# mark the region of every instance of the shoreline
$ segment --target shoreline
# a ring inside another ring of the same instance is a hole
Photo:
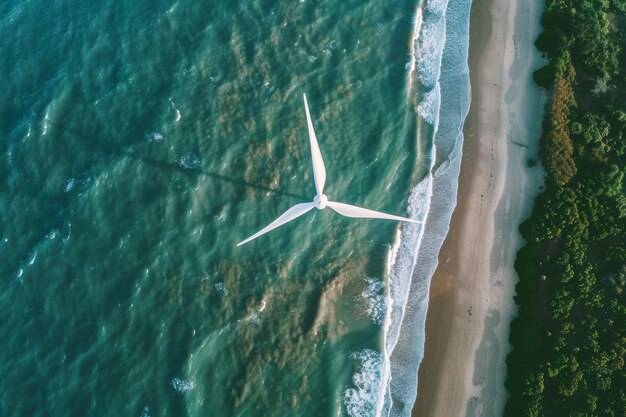
[[[523,243],[517,227],[530,213],[534,199],[543,181],[540,167],[528,168],[526,161],[535,156],[542,118],[543,97],[532,81],[532,71],[538,68],[540,60],[533,43],[539,32],[539,19],[544,6],[521,2],[507,3],[496,0],[474,0],[471,6],[469,60],[472,101],[465,123],[463,151],[457,201],[448,233],[439,254],[439,263],[430,285],[424,357],[418,371],[419,386],[412,416],[501,415],[508,395],[504,387],[506,372],[505,358],[510,348],[508,343],[509,325],[516,308],[513,299],[517,276],[513,268],[516,253]]]

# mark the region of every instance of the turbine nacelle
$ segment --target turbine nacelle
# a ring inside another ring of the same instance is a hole
[[[327,196],[323,194],[318,194],[314,197],[313,202],[315,203],[315,207],[320,210],[325,208],[327,206],[328,200]]]
[[[420,221],[392,215],[371,210],[339,202],[329,201],[323,190],[326,178],[326,172],[325,167],[310,116],[306,95],[303,94],[305,110],[311,150],[315,187],[317,193],[312,202],[296,204],[263,229],[238,244],[240,246],[292,220],[301,216],[314,208],[321,210],[327,207],[344,216],[355,218],[373,218],[420,223]]]

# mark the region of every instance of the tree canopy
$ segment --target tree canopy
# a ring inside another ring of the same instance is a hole
[[[626,348],[626,201],[626,81],[626,57],[622,49],[626,42],[626,0],[546,0],[546,9],[542,18],[543,32],[536,41],[537,48],[548,55],[549,64],[535,73],[535,81],[551,93],[540,142],[540,157],[546,172],[546,189],[535,201],[532,217],[519,227],[528,244],[518,252],[516,267],[520,279],[517,288],[518,317],[511,324],[510,342],[514,348],[507,358],[509,372],[506,385],[511,395],[504,416],[624,416],[626,408],[626,373],[624,367]]]

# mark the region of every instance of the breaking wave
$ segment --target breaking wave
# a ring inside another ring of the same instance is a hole
[[[376,410],[376,394],[380,385],[382,365],[382,355],[378,352],[368,349],[358,352],[350,354],[350,358],[358,362],[357,370],[352,377],[353,387],[347,388],[344,393],[344,402],[349,416],[354,417],[372,416]]]
[[[424,159],[429,166],[428,174],[412,189],[409,201],[409,212],[413,218],[424,220],[422,225],[405,224],[401,228],[388,257],[388,270],[387,307],[384,326],[384,351],[380,366],[380,386],[376,396],[376,416],[409,416],[417,393],[417,370],[424,354],[425,326],[430,280],[437,265],[439,250],[448,231],[451,217],[456,201],[463,137],[463,124],[470,105],[470,90],[467,57],[469,42],[469,18],[471,1],[449,2],[445,0],[430,0],[421,5],[416,12],[410,69],[410,90],[419,104],[415,106],[419,124],[427,124],[430,128],[417,131],[432,131],[432,138],[419,138],[431,144]]]

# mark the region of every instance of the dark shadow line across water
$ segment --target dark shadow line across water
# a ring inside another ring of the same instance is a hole
[[[303,200],[308,202],[311,198],[301,195],[259,184],[251,183],[243,180],[218,173],[205,170],[201,168],[189,167],[184,167],[175,162],[163,161],[141,155],[131,151],[118,149],[111,145],[93,141],[88,136],[48,119],[48,124],[63,132],[67,132],[86,141],[88,145],[95,147],[108,154],[127,157],[131,159],[159,169],[180,172],[189,175],[198,175],[202,174],[217,180],[228,182],[238,185],[257,189],[285,196]]]

